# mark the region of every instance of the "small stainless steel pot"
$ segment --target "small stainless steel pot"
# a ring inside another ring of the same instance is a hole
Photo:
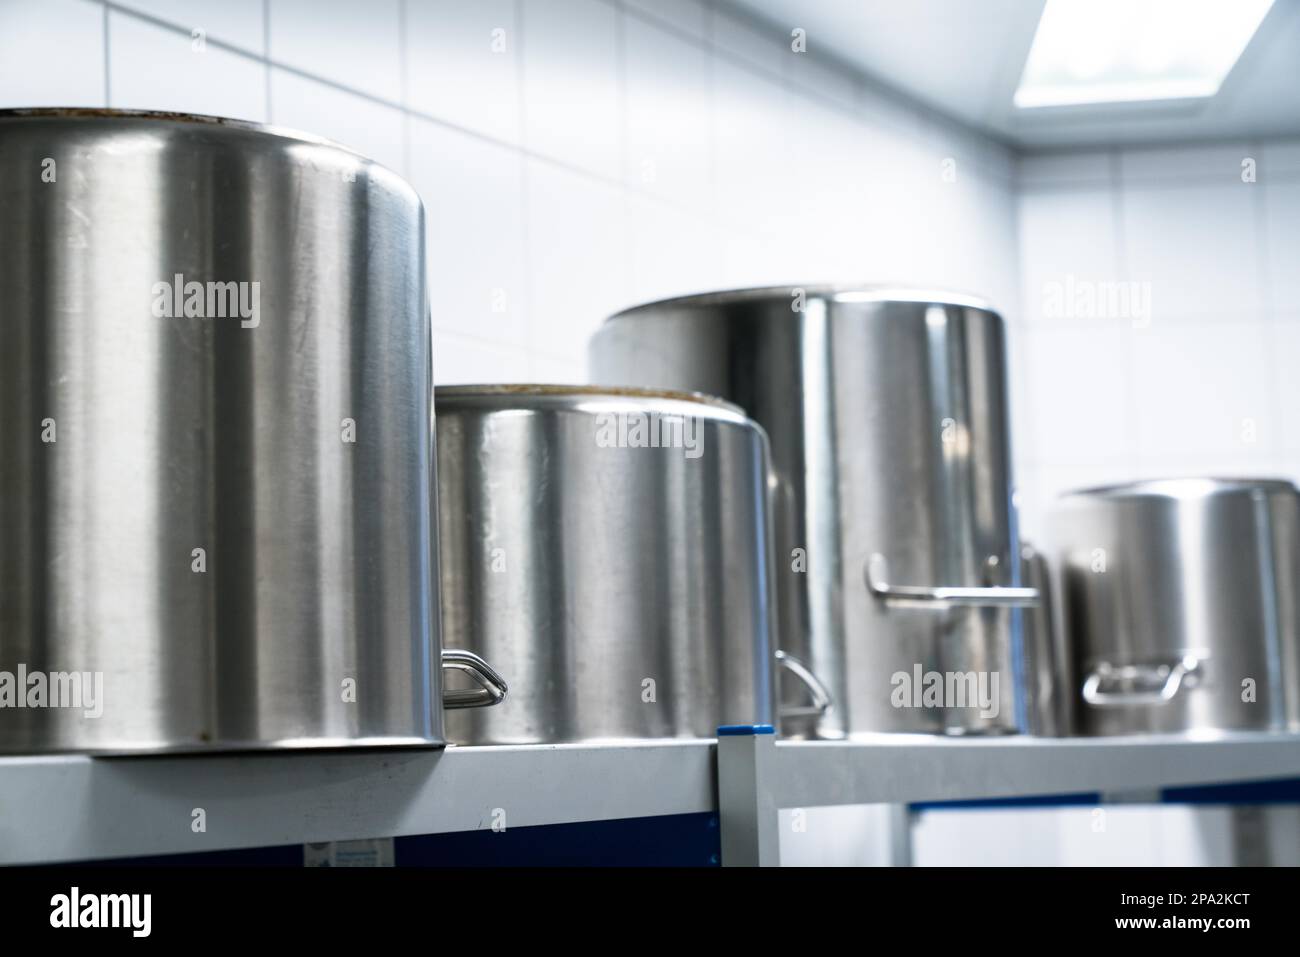
[[[1300,508],[1295,487],[1286,481],[1192,479],[1150,481],[1084,491],[1062,497],[1050,516],[1049,532],[1061,582],[1062,620],[1073,664],[1075,728],[1081,734],[1295,728],[1300,707],[1300,638]]]
[[[429,331],[423,212],[417,193],[396,175],[356,154],[316,138],[210,117],[89,110],[0,111],[0,545],[0,753],[73,750],[108,752],[442,744],[436,557],[430,503],[434,484]],[[455,651],[444,667],[473,670],[484,687],[446,700],[453,707],[489,703],[504,692],[494,675],[473,656]]]
[[[719,725],[774,722],[773,594],[767,510],[767,442],[762,430],[731,405],[704,397],[649,391],[557,386],[467,386],[436,389],[444,635],[450,641],[483,654],[509,675],[512,696],[500,708],[448,715],[447,738],[461,744],[527,744],[636,738],[713,737]],[[804,705],[824,710],[825,698]]]

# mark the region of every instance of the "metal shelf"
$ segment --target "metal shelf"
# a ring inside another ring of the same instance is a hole
[[[722,854],[724,864],[779,865],[779,809],[843,804],[904,803],[1113,791],[1129,792],[1193,784],[1215,784],[1300,776],[1300,735],[1275,733],[1220,733],[1212,736],[1156,735],[1086,739],[1045,739],[1028,737],[968,738],[886,735],[843,742],[777,742],[773,735],[760,733],[719,738],[718,759]]]
[[[315,752],[277,752],[239,755],[107,758],[68,756],[0,758],[0,865],[198,852],[288,844],[489,829],[502,808],[507,828],[535,825],[700,812],[716,809],[713,744],[709,741],[598,746],[542,746]],[[195,808],[205,811],[206,831],[196,834],[191,827]]]
[[[776,742],[776,772],[772,785],[778,808],[861,803],[910,803],[1092,792],[1133,791],[1199,784],[1214,784],[1300,776],[1300,735],[1256,732],[1222,732],[1201,737],[1170,735],[1053,739],[1013,736],[990,738],[951,738],[914,735],[885,735],[849,742]]]
[[[1021,737],[963,739],[887,735],[849,742],[777,742],[771,734],[743,735],[713,741],[323,752],[278,752],[240,755],[109,758],[62,756],[0,758],[0,865],[185,853],[323,841],[489,829],[503,809],[507,828],[720,810],[724,863],[778,863],[777,809],[859,803],[900,803],[1112,791],[1300,777],[1300,734],[1234,733],[1205,738],[1173,736],[1056,740]],[[191,829],[196,807],[205,811],[206,831]]]

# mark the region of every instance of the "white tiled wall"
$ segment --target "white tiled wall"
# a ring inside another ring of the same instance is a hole
[[[1013,326],[1017,457],[1026,532],[1033,535],[1052,496],[1066,489],[1137,477],[1188,474],[1277,475],[1300,479],[1300,378],[1294,368],[1300,345],[1300,147],[1296,140],[1024,156],[1019,161],[1020,312]],[[1054,315],[1049,292],[1067,287],[1073,283],[1135,282],[1149,284],[1151,309],[1147,317]]]
[[[1007,148],[905,101],[817,54],[817,36],[808,37],[810,53],[791,52],[787,27],[752,20],[715,0],[0,0],[0,105],[102,105],[215,113],[300,128],[341,141],[407,175],[423,197],[430,213],[429,271],[434,309],[435,371],[439,381],[584,380],[586,339],[606,314],[637,301],[725,286],[838,279],[921,282],[973,291],[1016,315],[1014,160]],[[943,180],[941,163],[955,159],[956,181]]]

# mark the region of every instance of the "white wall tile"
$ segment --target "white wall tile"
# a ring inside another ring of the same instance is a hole
[[[789,31],[773,24],[760,21],[741,12],[734,12],[716,4],[713,9],[711,32],[713,46],[727,57],[740,60],[772,77],[783,77],[785,68],[785,58],[791,55]]]
[[[1123,195],[1123,228],[1129,280],[1151,283],[1152,313],[1155,321],[1208,316],[1246,321],[1257,315],[1260,307],[1259,284],[1259,257],[1252,185],[1229,181],[1226,185],[1213,184],[1125,188]]]
[[[732,289],[804,282],[792,269],[789,261],[784,259],[780,248],[751,231],[721,227],[718,231],[721,257],[719,288]]]
[[[722,281],[721,256],[717,240],[707,223],[653,199],[632,196],[628,202],[628,226],[630,241],[630,299],[636,303],[716,289]]]
[[[400,174],[405,174],[404,124],[402,111],[272,67],[271,86],[271,121],[276,124],[326,137],[352,149]]]
[[[600,0],[552,0],[545,4],[523,4],[523,72],[525,145],[531,150],[617,181],[623,172],[616,9]]]
[[[886,131],[892,135],[919,140],[922,136],[923,119],[912,102],[900,99],[879,81],[861,76],[856,84],[857,96],[857,112],[860,122],[870,131]]]
[[[1017,162],[1017,175],[1019,186],[1026,191],[1039,187],[1056,187],[1068,185],[1097,187],[1111,185],[1114,162],[1111,152],[1086,150],[1066,153],[1047,153],[1022,155]]]
[[[428,237],[428,275],[434,327],[524,348],[529,345],[527,280],[524,242],[522,158],[517,150],[487,142],[418,118],[411,121],[411,179],[426,206]]]
[[[529,381],[529,356],[523,348],[509,348],[499,344],[435,330],[433,340],[433,368],[435,385],[515,383]]]
[[[1219,182],[1225,185],[1241,183],[1243,159],[1254,156],[1254,151],[1247,143],[1224,143],[1209,145],[1127,149],[1120,154],[1120,173],[1122,182],[1127,186],[1147,181],[1166,183],[1173,181],[1203,181],[1207,183]]]
[[[584,364],[576,361],[556,359],[534,352],[528,356],[528,382],[543,384],[580,385],[588,382],[588,371]]]
[[[733,227],[766,225],[782,215],[781,196],[792,191],[792,177],[787,175],[790,130],[785,127],[785,94],[780,84],[723,60],[715,60],[713,67],[714,150],[716,177],[716,210],[721,223]]]
[[[515,145],[520,141],[519,99],[519,65],[521,36],[517,26],[515,0],[413,0],[407,4],[406,25],[407,98],[410,108]]]
[[[1160,466],[1195,459],[1241,462],[1266,456],[1276,443],[1275,410],[1268,384],[1270,359],[1265,326],[1257,322],[1239,320],[1198,323],[1159,321],[1133,334],[1135,401],[1131,411],[1137,420],[1139,461]]]
[[[1060,322],[1028,326],[1023,359],[1028,362],[1028,397],[1033,406],[1029,413],[1031,431],[1030,445],[1037,464],[1078,465],[1132,462],[1135,450],[1133,420],[1135,396],[1130,373],[1132,332],[1128,327],[1096,322]]]
[[[1116,283],[1124,278],[1116,242],[1118,231],[1111,194],[1107,188],[1086,188],[1024,193],[1018,205],[1021,287],[1020,307],[1026,322],[1062,318],[1058,310],[1070,299],[1079,304],[1079,298],[1070,294],[1073,289],[1091,288],[1095,295],[1101,283]]]
[[[266,65],[252,57],[231,52],[210,44],[196,44],[188,34],[155,25],[115,11],[110,13],[111,68],[111,97],[114,108],[165,110],[203,114],[260,122],[266,122]]]
[[[1295,177],[1300,174],[1300,138],[1295,139],[1280,139],[1263,144],[1263,156],[1260,164],[1261,178],[1283,176]]]
[[[1262,186],[1264,199],[1265,243],[1269,297],[1273,314],[1292,320],[1300,319],[1300,180],[1267,182]]]
[[[980,137],[953,128],[952,124],[940,118],[929,118],[922,123],[923,139],[944,160],[950,160],[959,182],[973,175],[989,180],[1008,188],[1015,180],[1016,166],[1010,153]]]
[[[1277,462],[1293,462],[1300,466],[1300,376],[1297,372],[1297,365],[1300,361],[1300,323],[1290,322],[1274,323],[1271,329],[1271,369],[1276,391]]]
[[[622,191],[542,160],[530,159],[526,163],[527,219],[532,329],[537,350],[555,358],[585,364],[588,338],[607,316],[630,304],[628,289],[626,201]]]
[[[794,84],[828,102],[847,110],[855,110],[859,101],[858,82],[853,74],[815,54],[816,40],[809,38],[808,52],[791,54],[783,58],[783,76],[788,83]]]
[[[712,209],[713,189],[710,130],[712,118],[707,55],[702,47],[681,39],[657,27],[631,17],[626,20],[626,183],[703,211]]]
[[[259,55],[265,55],[264,0],[120,0],[119,6],[134,10],[182,28],[189,34],[197,29],[203,31],[204,37],[221,41]]]
[[[402,93],[401,58],[400,0],[367,0],[363,3],[352,0],[267,0],[270,5],[270,57],[277,63],[295,68],[394,103],[400,102]]]
[[[677,29],[693,37],[703,40],[708,35],[709,10],[704,0],[626,0],[626,6],[629,11],[633,11]]]
[[[0,107],[101,106],[106,104],[104,57],[104,13],[100,6],[79,0],[46,0],[39,2],[0,2]]]

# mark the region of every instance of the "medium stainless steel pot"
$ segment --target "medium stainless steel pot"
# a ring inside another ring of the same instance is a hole
[[[977,301],[892,289],[812,287],[762,289],[688,297],[633,308],[609,319],[591,342],[591,365],[594,381],[699,391],[732,400],[763,426],[771,439],[781,640],[828,682],[837,706],[802,730],[825,738],[874,731],[999,732],[1016,730],[1011,610],[1036,601],[1035,591],[1017,585],[1019,559],[1013,523],[1002,319]],[[919,686],[933,677],[976,680],[988,708],[950,694],[932,707]]]
[[[0,571],[0,752],[79,750],[106,752],[442,743],[436,568],[430,498],[434,486],[429,332],[422,205],[412,188],[388,170],[326,141],[238,122],[201,117],[88,110],[0,112]],[[452,652],[447,667],[474,670],[485,686],[447,704],[486,704],[504,692],[476,658]]]
[[[1099,735],[1123,733],[1246,729],[1263,730],[1300,726],[1300,637],[1300,505],[1295,487],[1287,481],[1180,479],[1149,481],[1084,491],[1062,497],[1048,516],[1052,547],[1061,582],[1062,622],[1073,661],[1076,732]]]
[[[496,662],[511,677],[511,698],[499,708],[448,716],[447,738],[461,744],[527,744],[634,738],[713,737],[719,725],[773,723],[772,575],[768,537],[765,436],[740,410],[720,401],[672,393],[559,386],[467,386],[436,389],[444,635]]]

